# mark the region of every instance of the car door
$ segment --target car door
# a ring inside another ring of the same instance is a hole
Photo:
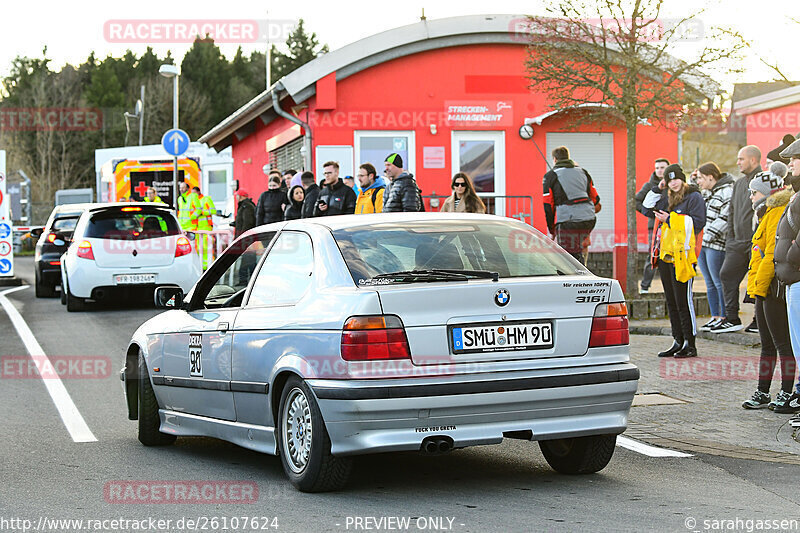
[[[320,325],[330,311],[330,303],[311,294],[314,274],[314,253],[311,239],[308,234],[296,231],[284,231],[275,240],[253,281],[246,303],[237,316],[233,336],[232,387],[238,422],[272,426],[272,416],[267,403],[268,381],[276,361],[283,356],[298,354],[321,354],[337,350],[340,334],[324,330]]]
[[[231,389],[231,330],[252,275],[276,232],[268,232],[244,237],[231,246],[198,283],[188,303],[188,308],[164,339],[162,378],[154,380],[168,388],[170,404],[177,411],[227,420],[235,420],[235,411]]]

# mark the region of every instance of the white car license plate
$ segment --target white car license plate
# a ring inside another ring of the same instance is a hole
[[[515,351],[552,348],[554,344],[551,321],[536,321],[538,322],[499,323],[465,326],[451,326],[451,341],[454,354],[507,351]]]
[[[156,278],[156,274],[123,274],[121,275],[115,275],[115,284],[119,285],[128,284],[142,284],[155,283]]]

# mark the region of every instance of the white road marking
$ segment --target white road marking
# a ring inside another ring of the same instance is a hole
[[[48,371],[49,377],[42,380],[55,405],[64,424],[74,442],[94,442],[98,440],[90,430],[59,377]],[[25,321],[6,295],[30,287],[26,285],[6,290],[0,293],[0,304],[5,310],[41,375],[45,374],[43,368],[48,367],[52,369],[53,365],[41,347]]]
[[[691,457],[694,455],[691,454],[654,446],[626,437],[620,435],[617,438],[617,445],[635,452],[652,457]]]

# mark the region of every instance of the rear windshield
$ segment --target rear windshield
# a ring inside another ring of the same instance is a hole
[[[181,231],[174,216],[167,211],[148,208],[143,208],[139,211],[124,212],[120,210],[111,210],[103,211],[93,215],[88,223],[85,237],[124,240],[136,240],[156,238],[180,234]]]
[[[377,275],[417,269],[451,269],[484,270],[496,272],[503,278],[556,275],[573,275],[589,273],[584,267],[552,241],[528,225],[498,217],[497,222],[453,221],[425,221],[400,224],[388,223],[335,230],[333,234],[356,283],[360,285]]]
[[[79,217],[75,216],[73,217],[66,217],[58,218],[54,220],[50,231],[66,232],[70,232],[74,231],[77,222]]]

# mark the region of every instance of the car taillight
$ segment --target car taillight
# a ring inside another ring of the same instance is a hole
[[[602,304],[597,306],[593,318],[589,346],[590,348],[595,347],[623,345],[629,344],[629,326],[627,314],[627,305],[623,302],[618,303]]]
[[[90,241],[84,240],[78,245],[77,252],[77,257],[81,258],[93,260],[95,259],[93,254],[92,247]]]
[[[391,315],[354,316],[346,320],[343,329],[341,343],[342,358],[347,361],[363,361],[397,359],[410,359],[410,351],[403,324],[398,316]]]
[[[58,236],[54,233],[50,233],[47,237],[47,242],[52,243],[54,242],[57,237]]]
[[[175,255],[175,258],[190,254],[192,251],[191,242],[184,236],[182,236],[177,239],[176,243],[177,243]]]

